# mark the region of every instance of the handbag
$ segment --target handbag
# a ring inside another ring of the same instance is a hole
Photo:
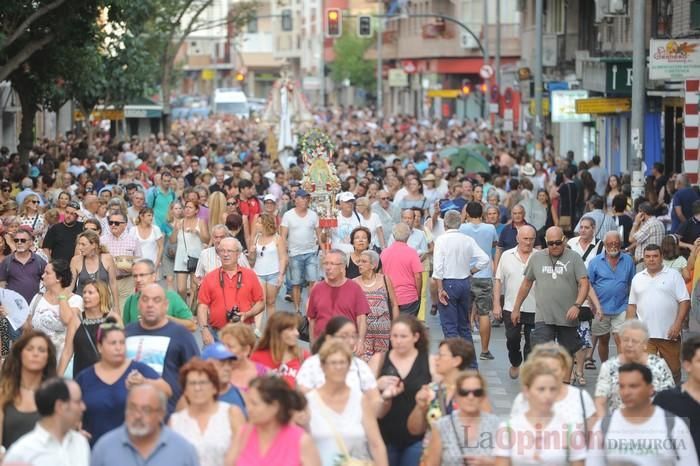
[[[183,242],[185,247],[186,257],[186,268],[189,273],[193,273],[196,271],[199,259],[195,257],[189,256],[188,251],[186,240],[186,233],[184,230],[184,219],[183,222],[183,228],[182,232],[183,236]]]
[[[304,315],[299,311],[297,311],[299,318],[299,323],[297,329],[299,334],[298,339],[305,342],[310,342],[310,334],[309,321],[308,317]]]
[[[374,462],[370,460],[365,460],[351,457],[342,437],[335,428],[333,422],[327,414],[325,406],[321,406],[321,415],[326,421],[328,425],[333,432],[337,446],[340,451],[340,454],[334,463],[335,466],[374,466]],[[316,391],[316,395],[320,400],[320,395]],[[322,399],[321,402],[323,404]]]
[[[572,215],[565,215],[567,216],[559,216],[559,227],[566,233],[570,233],[572,230]],[[573,212],[573,203],[571,197],[571,187],[570,183],[566,183],[567,189],[569,196],[568,195],[569,201],[569,212],[572,214]]]

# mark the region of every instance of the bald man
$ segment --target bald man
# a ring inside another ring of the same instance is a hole
[[[537,282],[535,297],[537,308],[535,316],[535,327],[531,336],[532,346],[551,341],[556,341],[565,348],[573,357],[582,345],[577,332],[579,311],[589,292],[589,285],[586,267],[580,255],[566,247],[566,240],[560,227],[550,227],[545,234],[547,246],[545,250],[535,252],[529,261],[524,273],[524,278],[517,295],[511,316],[512,324],[517,325],[520,321],[520,314],[523,303],[529,294],[533,284]]]
[[[139,320],[126,326],[127,342],[127,357],[147,364],[157,372],[171,387],[173,394],[168,401],[168,414],[173,411],[176,403],[181,395],[181,389],[178,378],[180,368],[192,358],[199,355],[199,349],[193,336],[185,327],[174,322],[167,317],[168,302],[165,291],[160,285],[154,283],[143,286],[139,300]]]

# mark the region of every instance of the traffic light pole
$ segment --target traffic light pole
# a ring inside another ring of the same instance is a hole
[[[382,57],[383,35],[383,28],[385,24],[385,19],[380,18],[378,22],[377,33],[377,74],[376,81],[377,115],[379,118],[383,118],[383,85],[382,80],[383,64]]]

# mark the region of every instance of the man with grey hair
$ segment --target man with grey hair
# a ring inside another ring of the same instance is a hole
[[[444,215],[445,233],[435,240],[433,259],[433,279],[437,281],[438,297],[438,311],[443,332],[445,338],[460,337],[472,343],[472,340],[469,318],[471,311],[471,276],[489,265],[490,259],[473,238],[460,232],[461,216],[457,210],[450,210]],[[476,368],[476,360],[471,366]]]
[[[146,464],[159,465],[199,466],[199,460],[197,452],[190,442],[167,426],[164,421],[167,413],[165,397],[161,391],[151,385],[144,384],[133,387],[128,394],[125,413],[125,421],[123,425],[105,434],[95,445],[90,463],[93,466],[110,466],[114,464],[125,466],[134,466]]]
[[[199,285],[206,274],[221,266],[221,260],[216,250],[221,242],[224,238],[232,238],[233,236],[228,228],[222,224],[217,224],[211,228],[212,241],[213,245],[203,250],[200,254],[199,260],[194,275],[194,282]],[[239,254],[238,261],[239,266],[251,268],[245,254]]]
[[[199,304],[197,314],[198,325],[202,331],[202,340],[205,345],[213,343],[219,330],[227,324],[240,322],[253,323],[253,318],[264,310],[264,299],[262,287],[256,274],[253,270],[247,267],[241,267],[237,261],[242,251],[241,243],[235,238],[228,237],[221,240],[217,249],[222,265],[208,273],[202,281],[198,294]]]
[[[331,318],[341,315],[346,317],[356,323],[358,338],[354,346],[354,353],[359,356],[364,355],[364,344],[367,328],[367,315],[370,311],[368,301],[361,287],[354,281],[347,279],[345,272],[348,258],[342,250],[330,250],[323,259],[324,280],[317,283],[310,291],[307,308],[307,316],[309,320],[309,332],[312,342],[316,340],[325,329],[328,322]]]
[[[401,209],[394,203],[392,203],[391,196],[387,191],[383,190],[377,193],[377,202],[372,204],[371,209],[374,212],[379,216],[385,235],[393,231],[394,226],[401,221]]]
[[[384,274],[390,278],[393,284],[400,312],[417,316],[420,308],[423,266],[416,250],[407,244],[413,228],[402,222],[395,225],[392,232],[394,242],[381,252],[382,269]]]
[[[139,320],[138,304],[142,290],[145,286],[156,283],[157,279],[156,272],[156,268],[154,262],[149,259],[142,258],[137,260],[134,264],[133,269],[133,275],[136,292],[127,298],[123,309],[122,318],[125,325]],[[189,307],[178,293],[174,290],[166,290],[166,296],[168,303],[167,315],[168,319],[183,326],[192,332],[196,330],[196,325],[193,319],[192,313]]]
[[[596,318],[592,321],[591,331],[594,341],[597,339],[599,356],[602,363],[608,360],[610,334],[612,333],[619,355],[621,349],[619,332],[622,325],[625,321],[630,288],[636,269],[633,259],[629,254],[622,252],[622,239],[618,231],[608,231],[603,238],[604,253],[594,257],[587,266],[590,286],[589,296],[596,311]]]

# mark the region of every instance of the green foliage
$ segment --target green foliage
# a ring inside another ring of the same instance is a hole
[[[339,84],[344,80],[348,79],[352,85],[369,91],[373,91],[376,85],[375,74],[376,66],[374,62],[365,59],[364,55],[371,43],[371,39],[366,39],[357,37],[354,32],[346,32],[343,36],[337,39],[334,46],[335,56],[335,60],[330,64],[332,80]]]

